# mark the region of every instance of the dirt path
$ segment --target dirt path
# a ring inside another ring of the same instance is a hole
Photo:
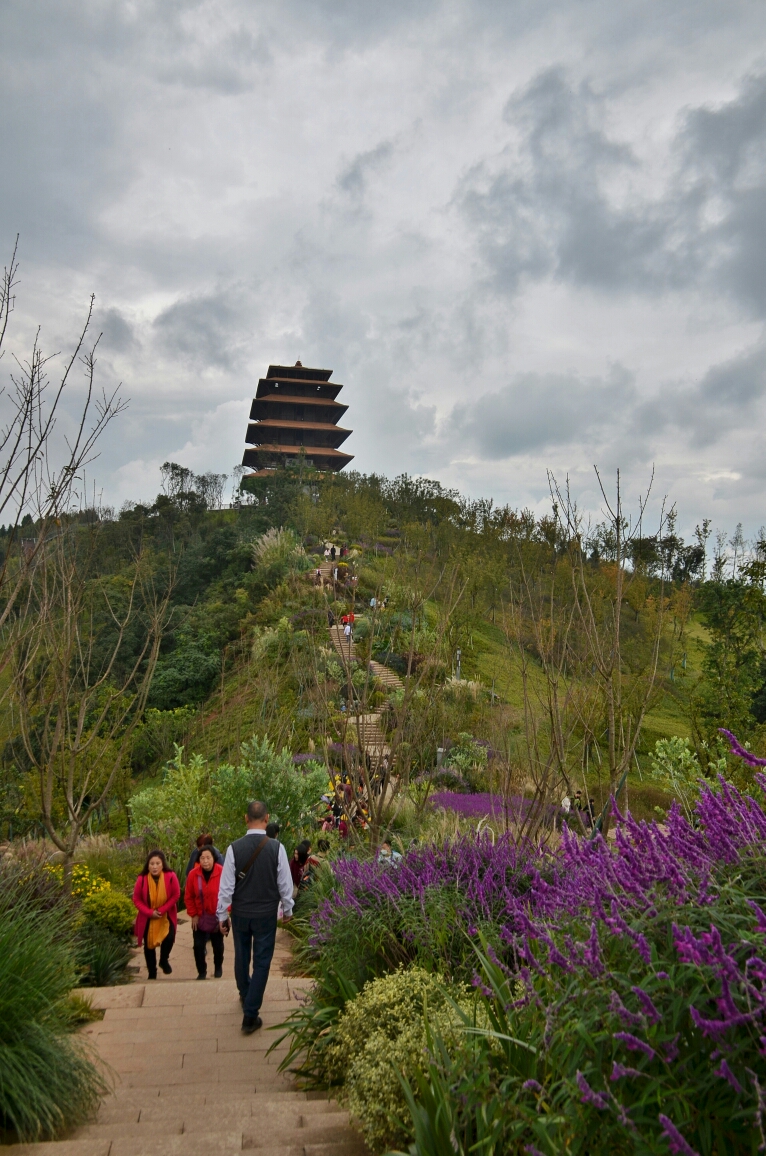
[[[265,1052],[277,1036],[267,1028],[282,1021],[310,981],[286,978],[281,972],[290,955],[288,935],[280,930],[262,1010],[264,1027],[249,1037],[240,1034],[242,1015],[233,976],[233,947],[227,942],[223,979],[196,980],[189,919],[183,915],[171,959],[174,974],[148,982],[141,955],[141,977],[131,985],[94,990],[93,1005],[105,1009],[104,1019],[83,1030],[114,1074],[114,1092],[103,1101],[96,1122],[77,1130],[68,1140],[16,1146],[9,1150],[19,1156],[225,1156],[250,1149],[268,1156],[365,1156],[367,1148],[337,1105],[315,1094],[296,1091],[291,1078],[276,1071],[285,1048],[267,1057]]]

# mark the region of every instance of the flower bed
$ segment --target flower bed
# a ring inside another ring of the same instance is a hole
[[[757,1150],[766,1094],[766,916],[761,906],[766,889],[766,814],[759,803],[721,781],[717,789],[703,788],[692,824],[674,806],[665,826],[621,820],[614,847],[599,838],[587,842],[566,831],[556,853],[483,837],[409,851],[398,868],[349,860],[336,865],[336,891],[314,913],[306,955],[316,968],[346,976],[356,988],[402,964],[419,963],[451,980],[471,978],[503,1042],[499,1059],[496,1038],[476,1036],[471,1061],[424,1057],[422,1080],[415,1082],[412,1131],[446,1119],[455,1152],[651,1152],[749,1153]]]

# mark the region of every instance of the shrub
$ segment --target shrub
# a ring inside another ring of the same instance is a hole
[[[312,825],[312,814],[327,785],[326,769],[306,763],[299,773],[293,765],[291,752],[285,748],[278,752],[265,735],[262,739],[256,736],[242,744],[239,766],[221,765],[212,778],[212,793],[217,828],[227,842],[240,836],[247,803],[253,799],[260,799],[267,803],[272,818],[280,823],[280,836],[289,853],[302,836],[306,825]]]
[[[129,942],[125,935],[116,935],[105,928],[96,924],[84,924],[78,930],[76,945],[76,957],[79,973],[80,986],[93,987],[113,986],[129,982],[130,977],[126,969],[132,958],[132,950]]]
[[[464,985],[448,986],[441,977],[413,967],[369,982],[357,997],[346,1004],[336,1026],[333,1041],[324,1053],[329,1083],[345,1081],[342,1097],[355,1117],[360,1121],[366,1141],[373,1151],[380,1151],[409,1137],[406,1100],[398,1073],[412,1080],[428,1065],[428,1034],[436,1032],[450,1055],[458,1054],[464,1041],[459,1016],[449,1002],[448,995],[470,1016],[474,1002],[470,989]]]
[[[57,906],[38,905],[34,880],[21,877],[17,868],[4,866],[0,872],[0,1128],[19,1139],[31,1141],[53,1137],[89,1118],[108,1087],[80,1041],[73,1041],[67,1033],[73,1022],[68,996],[77,979],[72,918],[65,895]]]
[[[92,894],[83,900],[81,910],[84,917],[93,924],[102,928],[118,936],[129,936],[135,923],[136,911],[134,905],[126,895],[112,890],[103,890]]]
[[[487,1042],[503,1041],[503,1055],[497,1060],[488,1047],[468,1064],[440,1057],[412,1091],[413,1127],[425,1136],[429,1128],[447,1126],[455,1156],[522,1150],[582,1154],[652,1152],[752,1154],[761,1140],[763,1042],[766,1026],[766,915],[759,905],[766,887],[766,811],[722,781],[717,792],[703,786],[692,824],[673,806],[665,829],[627,819],[620,823],[614,850],[601,839],[583,842],[566,833],[545,881],[533,872],[525,895],[506,892],[505,912],[498,918],[499,949],[480,955],[490,997],[486,1006],[495,1034]],[[525,987],[518,999],[518,976]]]
[[[91,871],[87,864],[81,863],[73,863],[72,868],[70,886],[71,894],[75,897],[82,900],[90,896],[110,889],[109,882]],[[64,868],[62,864],[47,864],[45,869],[57,882],[63,885],[64,879]]]
[[[200,755],[194,755],[185,763],[183,748],[177,747],[175,757],[166,768],[161,785],[146,788],[131,798],[130,805],[135,829],[143,832],[168,852],[176,868],[181,870],[199,831],[216,831],[221,848],[242,834],[247,804],[254,799],[265,800],[273,818],[281,824],[281,837],[289,852],[302,836],[306,826],[311,824],[312,812],[326,787],[326,770],[307,762],[298,772],[287,747],[278,752],[267,737],[255,737],[241,745],[241,761],[236,767],[226,763],[213,770]]]
[[[184,868],[191,847],[199,832],[211,830],[213,815],[213,802],[210,792],[210,769],[201,755],[192,755],[188,763],[184,759],[184,748],[176,746],[174,759],[167,764],[163,774],[163,781],[158,785],[145,788],[132,797],[129,804],[134,831],[143,834],[158,846],[163,848],[178,872]]]

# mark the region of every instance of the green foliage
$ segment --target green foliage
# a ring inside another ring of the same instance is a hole
[[[291,752],[286,748],[278,751],[266,736],[254,737],[241,745],[241,762],[236,767],[226,764],[218,768],[212,779],[212,793],[216,831],[220,831],[223,841],[227,843],[241,834],[247,803],[254,799],[260,799],[268,805],[271,818],[281,823],[280,837],[289,849],[299,841],[326,786],[326,770],[318,764],[308,763],[300,771],[293,766]]]
[[[127,969],[132,957],[131,943],[124,933],[116,934],[96,922],[79,925],[76,944],[76,957],[78,965],[80,986],[89,987],[100,987],[117,985],[129,982],[130,977]]]
[[[177,870],[183,870],[191,847],[198,834],[212,829],[213,801],[210,791],[210,774],[207,762],[200,755],[192,755],[188,763],[184,759],[184,748],[176,746],[176,756],[167,764],[161,784],[145,788],[132,797],[129,803],[134,830],[164,850]]]
[[[160,658],[152,683],[150,700],[154,708],[167,712],[203,701],[220,675],[221,665],[220,652],[214,642],[197,636],[182,633],[177,636],[174,649]]]
[[[660,783],[679,800],[688,818],[691,818],[694,805],[699,795],[699,780],[702,773],[696,754],[691,750],[688,739],[675,736],[667,739],[660,739],[655,743],[654,752],[650,757],[651,777]]]
[[[65,1008],[68,1023],[72,1029],[94,1022],[102,1020],[104,1015],[104,1011],[93,1007],[92,1003],[90,998],[77,992],[71,992]]]
[[[732,579],[725,581],[713,581],[703,584],[697,596],[702,618],[710,633],[710,641],[706,644],[702,677],[694,695],[695,724],[700,739],[713,740],[718,726],[724,726],[738,734],[741,739],[751,738],[758,724],[757,704],[764,684],[763,671],[763,623],[766,610],[766,596],[758,583]]]
[[[143,719],[137,726],[134,733],[131,751],[131,764],[134,772],[142,772],[152,766],[165,761],[172,756],[175,743],[182,744],[196,713],[192,706],[187,705],[165,710],[148,708]]]
[[[81,910],[85,920],[118,936],[126,936],[131,934],[135,922],[136,912],[134,905],[126,895],[111,889],[94,893],[83,900]]]
[[[406,1110],[406,1099],[399,1076],[412,1080],[428,1065],[427,1033],[437,1034],[450,1057],[459,1053],[465,1038],[461,1030],[461,1018],[455,1004],[470,1020],[474,1002],[470,989],[463,985],[450,987],[441,978],[418,968],[397,971],[368,983],[357,997],[346,1004],[324,1055],[329,1083],[344,1083],[342,1098],[361,1125],[366,1140],[372,1151],[383,1151],[387,1146],[406,1141],[410,1134]]]
[[[176,748],[176,757],[167,765],[162,784],[146,788],[131,799],[130,804],[135,829],[164,848],[178,869],[182,869],[192,845],[200,832],[212,830],[222,848],[242,834],[247,804],[255,798],[267,802],[271,815],[281,826],[281,837],[288,847],[299,841],[326,786],[326,771],[317,764],[309,763],[299,771],[294,767],[289,749],[277,750],[267,737],[255,737],[241,745],[241,760],[238,765],[224,764],[213,771],[201,756],[193,754],[187,764],[182,747]]]
[[[27,1141],[51,1138],[89,1118],[108,1087],[80,1041],[74,1041],[67,1035],[73,1024],[69,993],[76,983],[75,935],[66,898],[46,908],[40,901],[41,894],[48,904],[53,897],[26,872],[5,866],[0,875],[0,1129]]]

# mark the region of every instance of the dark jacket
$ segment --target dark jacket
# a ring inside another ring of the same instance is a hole
[[[242,882],[237,878],[231,906],[231,916],[248,919],[255,918],[276,918],[280,899],[277,880],[280,843],[265,836],[247,835],[232,843],[236,877],[246,867],[255,849],[254,839],[266,839],[266,844]]]

